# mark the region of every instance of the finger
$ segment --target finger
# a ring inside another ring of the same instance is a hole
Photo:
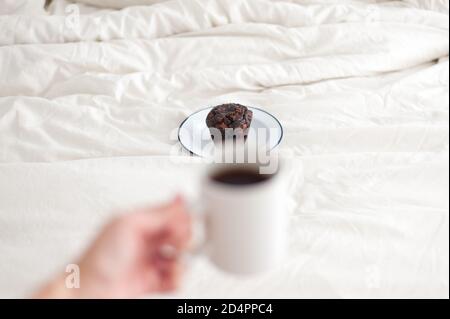
[[[183,249],[187,247],[190,241],[192,234],[192,220],[190,215],[184,210],[180,210],[175,212],[171,220],[168,225],[168,237],[167,239],[175,243],[178,248]]]
[[[157,207],[142,208],[135,211],[131,214],[125,217],[138,229],[144,232],[152,233],[161,230],[166,226],[177,222],[182,214],[187,213],[185,207],[184,201],[178,195],[174,200],[167,204],[162,205]]]
[[[179,286],[180,280],[183,270],[182,264],[179,259],[168,259],[164,258],[157,254],[153,254],[153,257],[149,259],[149,261],[144,272],[143,280],[144,286],[144,293],[159,292],[166,292],[171,291],[175,289]]]
[[[144,284],[143,290],[144,290],[142,294],[159,292],[161,289],[161,283],[160,275],[159,271],[156,270],[152,268],[149,268],[145,273],[143,276],[142,280]]]
[[[159,232],[154,235],[152,239],[159,244],[169,244],[179,249],[186,249],[190,241],[192,229],[192,225],[191,218],[185,207],[184,201],[178,200],[167,212],[167,220],[165,226],[161,228]]]
[[[151,208],[157,213],[161,213],[163,214],[165,213],[169,210],[175,208],[184,206],[185,204],[183,197],[181,195],[177,194],[171,201],[165,204]]]
[[[179,287],[183,271],[183,265],[178,261],[172,261],[170,262],[166,262],[162,264],[160,270],[159,275],[159,288],[161,292],[167,292],[175,290]]]

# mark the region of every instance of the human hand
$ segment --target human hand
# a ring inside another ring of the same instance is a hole
[[[172,203],[160,207],[146,208],[131,212],[115,219],[105,227],[78,263],[80,270],[80,288],[74,289],[65,288],[64,276],[60,276],[37,295],[38,298],[131,298],[150,293],[158,293],[167,292],[177,288],[182,270],[182,264],[179,258],[179,254],[188,247],[191,234],[191,222],[182,198],[178,197]],[[173,247],[177,253],[171,257],[161,252],[166,247]]]

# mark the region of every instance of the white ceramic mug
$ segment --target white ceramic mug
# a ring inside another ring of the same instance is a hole
[[[203,210],[204,240],[204,252],[212,263],[224,271],[239,274],[250,274],[257,273],[272,269],[279,265],[286,253],[287,241],[287,214],[285,206],[285,191],[283,173],[282,169],[278,169],[276,173],[272,174],[266,180],[256,183],[241,185],[235,185],[219,182],[213,177],[225,172],[236,169],[256,172],[260,172],[260,166],[256,164],[222,164],[213,166],[203,179],[200,201]]]

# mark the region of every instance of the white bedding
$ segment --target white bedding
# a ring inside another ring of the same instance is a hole
[[[44,7],[45,4],[45,0],[0,0],[0,15],[41,15],[46,14]]]
[[[281,270],[251,278],[234,278],[221,273],[201,259],[192,263],[178,297],[408,297],[449,297],[449,64],[448,60],[449,40],[448,2],[428,0],[419,6],[412,1],[351,1],[183,0],[121,10],[100,10],[84,6],[79,20],[72,16],[73,10],[62,10],[63,0],[51,4],[51,14],[0,16],[0,297],[26,296],[41,281],[77,257],[99,227],[118,209],[168,199],[178,190],[194,198],[201,166],[195,158],[170,156],[177,142],[168,135],[187,115],[203,107],[231,101],[261,107],[280,118],[286,133],[280,150],[292,162],[291,199],[290,256]]]

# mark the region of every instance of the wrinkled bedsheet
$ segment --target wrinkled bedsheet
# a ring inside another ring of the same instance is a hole
[[[448,2],[439,1],[345,1],[183,0],[121,10],[99,10],[86,6],[77,11],[65,1],[54,1],[45,14],[29,15],[19,13],[0,16],[0,297],[26,297],[38,284],[78,257],[98,229],[121,209],[167,200],[178,191],[195,198],[202,166],[197,159],[175,151],[181,149],[172,133],[189,113],[208,106],[231,101],[262,108],[274,114],[284,126],[285,137],[279,149],[289,164],[290,254],[282,268],[260,276],[237,278],[220,272],[203,259],[196,260],[189,266],[181,291],[168,297],[370,298],[397,297],[449,298],[449,35]]]

